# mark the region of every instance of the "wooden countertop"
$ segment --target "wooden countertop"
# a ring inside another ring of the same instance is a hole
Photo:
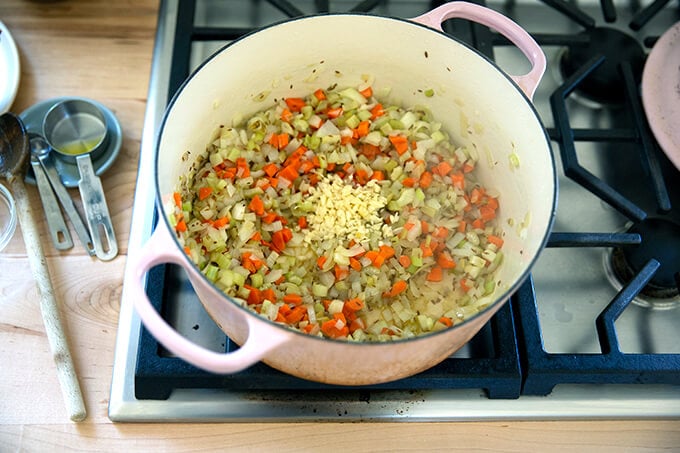
[[[425,423],[229,424],[114,424],[106,416],[134,188],[158,5],[154,0],[124,1],[57,1],[1,0],[0,20],[8,27],[18,45],[21,62],[21,83],[12,111],[19,113],[39,101],[60,96],[85,96],[101,102],[114,111],[122,125],[124,138],[122,151],[115,164],[102,178],[120,247],[120,256],[108,263],[90,259],[78,245],[68,252],[58,252],[51,246],[35,187],[28,187],[40,221],[41,236],[89,415],[83,423],[71,423],[66,415],[39,310],[36,289],[28,263],[20,228],[0,258],[0,451],[36,451],[80,449],[90,451],[149,450],[177,451],[233,449],[291,451],[331,449],[336,446],[346,450],[371,451],[476,449],[500,451],[591,450],[672,450],[680,447],[680,420],[667,420]]]

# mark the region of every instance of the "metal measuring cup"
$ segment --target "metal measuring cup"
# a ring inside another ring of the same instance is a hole
[[[78,185],[91,238],[97,257],[105,261],[113,259],[119,252],[112,223],[100,179],[95,173],[92,161],[104,152],[109,138],[106,117],[96,105],[81,99],[69,99],[56,103],[47,113],[43,121],[43,136],[53,150],[60,154],[62,159],[77,164],[80,176]]]

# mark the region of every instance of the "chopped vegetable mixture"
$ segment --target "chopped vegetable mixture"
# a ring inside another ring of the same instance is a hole
[[[223,127],[178,186],[170,219],[186,252],[210,281],[238,302],[270,320],[312,335],[352,341],[386,341],[411,337],[451,327],[489,306],[496,288],[494,272],[501,262],[503,241],[495,219],[499,206],[498,195],[480,185],[475,178],[476,153],[471,149],[456,147],[424,107],[408,108],[380,103],[368,83],[359,87],[318,89],[305,98],[292,97],[278,101],[273,107],[255,114],[239,127]]]

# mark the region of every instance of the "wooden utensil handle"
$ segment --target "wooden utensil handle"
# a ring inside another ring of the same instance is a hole
[[[86,418],[86,411],[81,391],[62,324],[60,315],[50,278],[46,261],[24,184],[22,178],[13,178],[10,182],[17,208],[18,216],[31,268],[37,284],[40,301],[41,312],[48,340],[56,366],[58,377],[70,419],[74,421],[80,421]]]

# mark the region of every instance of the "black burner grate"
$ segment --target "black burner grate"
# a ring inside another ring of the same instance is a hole
[[[517,398],[522,394],[546,395],[559,383],[657,383],[680,384],[680,354],[625,354],[619,349],[614,322],[659,268],[659,262],[651,258],[631,279],[594,322],[603,354],[552,354],[544,350],[535,291],[531,277],[470,343],[471,358],[453,357],[418,375],[392,383],[360,388],[361,392],[379,392],[384,390],[449,389],[467,388],[485,389],[489,398]],[[642,221],[651,214],[665,216],[679,211],[672,211],[673,192],[667,185],[669,171],[652,138],[641,108],[634,69],[624,62],[618,68],[626,90],[625,101],[631,117],[631,126],[626,128],[574,129],[569,123],[567,99],[585,77],[603,63],[603,56],[597,56],[567,78],[550,100],[556,125],[548,130],[549,137],[559,145],[566,175],[600,197],[633,221]],[[243,372],[226,376],[204,372],[176,358],[166,356],[154,338],[142,327],[135,377],[135,394],[138,399],[165,399],[175,389],[192,388],[246,390],[283,390],[288,391],[331,390],[342,393],[350,388],[312,383],[283,374],[263,364],[258,364]],[[656,213],[638,202],[635,195],[604,182],[581,166],[576,156],[576,143],[580,141],[635,143],[640,151],[640,173],[654,193]],[[173,95],[190,73],[190,57],[193,43],[203,41],[230,41],[255,30],[251,28],[198,27],[194,25],[196,1],[181,1],[178,10],[168,97]],[[635,247],[643,241],[639,234],[617,232],[606,233],[553,232],[548,247]],[[493,59],[494,47],[509,45],[505,38],[483,26],[452,19],[444,24],[444,30]],[[162,313],[166,278],[173,278],[173,265],[154,268],[149,274],[148,293],[156,308]],[[588,46],[589,39],[587,35],[535,33],[534,37],[542,46]],[[586,29],[594,27],[596,21],[572,3],[561,0],[542,0]],[[638,12],[629,26],[634,30],[641,28],[666,4],[668,0],[655,2]],[[291,18],[307,14],[289,1],[271,0],[270,4]],[[602,0],[602,11],[605,22],[614,22],[618,16],[611,0]],[[355,4],[350,10],[367,11],[389,2],[385,0],[367,0]],[[318,12],[330,11],[329,1],[317,0],[315,4]],[[422,13],[444,2],[422,2]],[[225,336],[225,352],[235,347]],[[643,41],[649,47],[657,38],[652,36]]]

